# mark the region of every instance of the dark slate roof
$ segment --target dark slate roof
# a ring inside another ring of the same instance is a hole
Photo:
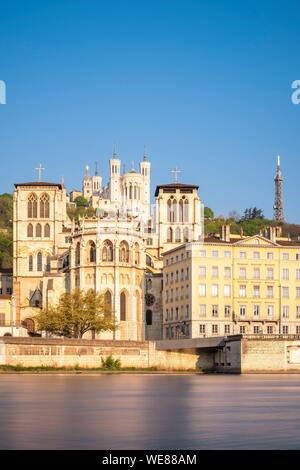
[[[155,196],[157,196],[159,192],[160,189],[182,189],[199,189],[199,186],[197,185],[188,184],[178,183],[169,183],[171,184],[167,184],[159,185],[156,187]]]
[[[41,187],[45,186],[52,187],[57,187],[60,189],[62,189],[62,184],[60,183],[56,183],[38,182],[27,182],[25,183],[16,183],[15,185],[16,189],[18,187],[23,187],[32,186]]]

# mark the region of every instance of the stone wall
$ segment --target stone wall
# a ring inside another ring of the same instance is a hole
[[[40,338],[28,338],[2,337],[0,340],[0,364],[15,365],[21,365],[25,367],[47,366],[56,367],[72,367],[77,366],[89,368],[101,367],[102,363],[101,358],[105,358],[110,355],[121,360],[122,367],[132,367],[141,368],[156,367],[160,369],[176,370],[177,369],[185,370],[196,369],[198,360],[198,357],[195,351],[157,351],[154,342],[116,341],[102,340],[50,339]]]
[[[277,373],[300,372],[300,337],[295,337],[292,335],[257,336],[248,335],[232,338],[228,337],[222,350],[215,353],[215,370],[222,372],[256,373],[257,372]]]

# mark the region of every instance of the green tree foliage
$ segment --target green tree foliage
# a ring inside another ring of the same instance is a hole
[[[110,312],[108,307],[105,303],[103,295],[97,293],[91,289],[86,292],[77,289],[70,293],[64,293],[61,297],[58,304],[48,307],[35,316],[39,330],[48,332],[55,335],[73,338],[81,338],[87,332],[92,330],[98,333],[102,331],[112,331],[116,329],[116,323]]]
[[[13,198],[11,194],[9,194],[5,193],[5,194],[0,195],[0,228],[3,228],[8,230],[12,230],[13,220]]]
[[[204,218],[207,219],[213,219],[214,217],[214,213],[211,208],[207,207],[204,207]]]
[[[241,220],[242,221],[247,221],[259,219],[264,219],[263,211],[262,210],[255,207],[251,208],[249,208],[245,209],[244,214]]]
[[[0,268],[12,268],[13,260],[13,233],[12,229],[13,223],[13,199],[12,195],[6,193],[1,195],[0,196]]]
[[[0,268],[5,268],[7,269],[12,268],[13,262],[13,245],[12,234],[10,233],[0,233]]]
[[[74,219],[77,220],[81,217],[94,217],[96,212],[94,208],[90,207],[74,207],[68,206],[67,209],[67,213],[69,218],[72,220]]]
[[[89,204],[88,203],[87,199],[82,196],[78,196],[74,201],[75,202],[77,207],[88,207]]]

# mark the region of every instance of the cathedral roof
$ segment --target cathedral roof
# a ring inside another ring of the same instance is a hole
[[[174,182],[169,184],[159,185],[156,187],[155,196],[159,196],[158,195],[160,189],[175,189],[173,190],[180,189],[199,189],[199,186],[197,185],[186,184]]]
[[[15,188],[20,187],[34,186],[38,187],[42,187],[46,186],[51,187],[57,187],[60,189],[62,189],[62,184],[60,183],[56,183],[38,182],[29,182],[25,183],[15,183]]]

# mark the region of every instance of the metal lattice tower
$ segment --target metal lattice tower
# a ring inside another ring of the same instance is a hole
[[[277,166],[277,170],[276,175],[274,180],[275,182],[275,193],[274,214],[274,219],[279,222],[283,222],[284,221],[283,200],[282,192],[283,182],[283,178],[281,173],[280,162],[280,156],[278,156]]]

